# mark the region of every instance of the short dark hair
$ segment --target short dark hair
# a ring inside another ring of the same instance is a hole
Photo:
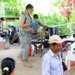
[[[58,43],[52,43],[52,46],[54,46]]]
[[[4,21],[4,18],[2,17],[1,16],[0,20]]]
[[[35,14],[34,13],[33,18],[38,18],[38,16],[39,15]]]
[[[26,6],[26,9],[33,9],[34,8],[33,5],[29,4]]]
[[[4,58],[1,63],[1,65],[2,75],[10,75],[10,74],[15,67],[15,63],[14,59],[7,57],[8,58]],[[4,70],[4,68],[8,68],[9,70],[10,71]]]

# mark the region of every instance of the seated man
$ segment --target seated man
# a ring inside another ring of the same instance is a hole
[[[0,32],[4,31],[3,30],[3,26],[1,18],[0,19]]]
[[[13,44],[16,39],[17,41],[17,38],[19,43],[19,33],[20,32],[16,32],[13,37],[10,43],[11,44]]]
[[[47,28],[44,26],[42,30],[43,34],[44,32],[43,39],[49,39],[49,36],[47,30],[46,32]],[[47,48],[49,47],[48,41],[45,41],[39,44],[41,45],[38,46],[39,50],[40,48],[41,50],[43,45],[46,49]],[[41,37],[42,32],[40,35]]]
[[[10,44],[12,44],[17,40],[19,44],[19,27],[18,25],[17,29],[16,33],[15,33],[10,41]]]
[[[3,37],[7,37],[8,35],[8,29],[6,25],[6,22],[3,17],[1,18],[0,19],[0,35]]]

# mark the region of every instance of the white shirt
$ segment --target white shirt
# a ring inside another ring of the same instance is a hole
[[[42,60],[42,75],[63,75],[63,70],[61,57],[58,53],[59,57],[54,54],[50,49],[43,57]]]
[[[2,32],[3,27],[3,23],[0,23],[0,32]]]

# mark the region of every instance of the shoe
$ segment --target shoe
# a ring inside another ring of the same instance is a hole
[[[27,62],[28,61],[23,61],[23,64],[25,67],[32,68],[32,65]]]
[[[22,61],[23,61],[22,54],[20,52],[17,57]]]
[[[14,45],[13,44],[15,43],[11,41],[10,44]]]

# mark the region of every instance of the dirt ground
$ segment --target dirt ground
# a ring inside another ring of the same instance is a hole
[[[15,75],[41,75],[41,57],[33,56],[35,57],[29,57],[29,60],[28,60],[33,66],[33,68],[28,68],[24,66],[23,65],[22,60],[21,62],[17,56],[19,52],[20,54],[21,48],[20,50],[20,45],[13,44],[15,45],[10,45],[10,48],[6,50],[0,50],[0,62],[1,62],[3,58],[8,57],[12,57],[16,62]],[[0,72],[1,74],[1,69]]]
[[[36,55],[33,57],[29,57],[29,60],[28,61],[34,66],[32,68],[28,68],[24,66],[23,65],[22,60],[21,62],[17,56],[19,52],[20,53],[21,50],[20,45],[16,44],[12,45],[10,45],[9,49],[5,50],[0,50],[0,62],[1,62],[3,58],[8,57],[12,57],[16,62],[15,75],[41,75],[41,70],[42,60],[41,53],[40,55]],[[75,68],[73,69],[72,69],[68,71],[68,75],[75,75]],[[1,70],[0,68],[0,72],[1,74]]]

